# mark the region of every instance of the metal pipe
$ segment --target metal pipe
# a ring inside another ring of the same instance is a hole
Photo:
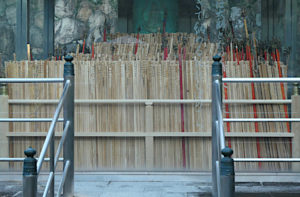
[[[43,197],[47,197],[49,189],[50,189],[51,184],[53,181],[54,173],[52,172],[50,172],[47,182],[43,195]]]
[[[224,118],[223,121],[226,122],[300,122],[300,118]]]
[[[300,158],[233,158],[234,162],[300,162]]]
[[[54,161],[54,169],[56,168],[59,157],[61,151],[66,138],[67,133],[69,128],[70,122],[68,121],[67,120],[66,125],[64,129],[63,134],[62,136],[59,144],[57,150]]]
[[[36,197],[37,195],[37,167],[36,165],[37,161],[34,157],[35,153],[36,155],[36,150],[30,147],[24,151],[24,152],[27,157],[22,161],[24,161],[23,166],[23,196],[26,197]]]
[[[264,83],[262,82],[276,83],[280,82],[285,83],[296,82],[300,82],[300,78],[224,78],[223,81],[223,83]]]
[[[0,158],[0,162],[23,162],[24,160],[24,158]],[[45,163],[46,162],[49,162],[50,160],[50,158],[44,158]],[[58,161],[61,162],[63,161],[63,158],[59,158]],[[37,158],[36,158],[37,160],[39,159]]]
[[[66,179],[65,183],[63,187],[64,193],[64,197],[70,197],[74,196],[74,90],[75,86],[74,79],[74,64],[72,63],[73,57],[68,55],[65,58],[66,62],[64,65],[64,77],[65,83],[69,81],[70,81],[70,89],[68,92],[67,96],[67,100],[63,107],[64,117],[64,127],[66,127],[66,124],[68,120],[70,123],[67,135],[66,134],[66,139],[63,147],[64,167],[67,165],[67,161],[71,162],[70,163],[69,169],[69,173],[66,174]]]
[[[222,154],[223,156],[220,163],[220,191],[221,189],[220,193],[222,194],[222,197],[233,197],[235,192],[235,178],[234,161],[231,157],[233,153],[233,150],[227,147],[223,149],[222,150]]]
[[[218,149],[217,150],[217,157],[218,155],[217,161],[220,161],[221,157],[220,154],[221,156],[220,145],[220,137],[219,126],[219,122],[217,121],[215,121],[216,128],[217,134],[216,132],[216,137],[217,143],[216,141]]]
[[[64,81],[63,78],[0,78],[0,83],[62,83]]]
[[[215,197],[218,195],[217,176],[216,160],[217,161],[219,161],[220,156],[219,151],[220,147],[218,145],[218,133],[216,121],[219,123],[218,118],[218,104],[222,103],[222,97],[218,97],[217,94],[218,93],[217,89],[222,90],[222,82],[221,84],[222,78],[222,65],[220,61],[221,57],[217,55],[213,57],[214,62],[212,65],[212,79],[211,84],[212,88],[211,92],[212,104],[211,103],[212,111],[212,196]]]
[[[217,174],[216,172],[217,180],[217,191],[218,197],[222,197],[221,194],[221,187],[220,172],[220,168],[219,161],[216,161],[216,168]]]
[[[1,117],[0,122],[52,122],[53,119],[49,118],[2,118]],[[57,122],[62,122],[65,120],[63,119],[59,118],[61,119],[57,119]]]
[[[41,151],[39,159],[37,165],[37,169],[38,175],[41,169],[42,165],[47,149],[51,139],[53,135],[57,120],[58,120],[59,114],[61,110],[65,99],[69,89],[70,85],[70,81],[66,81],[66,85],[64,87],[63,92],[58,105],[57,107],[52,121],[50,127]]]
[[[51,182],[50,185],[50,190],[49,195],[50,197],[54,197],[54,191],[55,175],[55,169],[54,165],[55,159],[54,161],[55,147],[55,129],[53,129],[53,133],[50,140],[50,167],[49,169],[51,174],[51,172],[53,173],[53,177]]]
[[[221,150],[225,148],[225,137],[224,133],[223,120],[222,107],[222,99],[221,101],[222,96],[220,90],[222,86],[221,85],[219,81],[215,81],[216,88],[215,88],[217,92],[216,91],[217,100],[216,98],[217,104],[217,110],[218,124],[218,128],[217,132],[219,133],[219,141],[220,145],[219,150],[219,155],[221,155]]]
[[[211,100],[207,99],[195,100],[177,100],[173,99],[169,100],[161,99],[163,100],[141,99],[91,99],[87,100],[85,99],[81,99],[79,100],[75,100],[75,104],[144,104],[148,103],[157,104],[191,104],[202,103],[207,104],[211,103]],[[223,101],[223,103],[230,104],[291,104],[292,100],[291,99],[283,100],[262,100],[258,99],[254,100],[244,99],[239,99],[237,100],[227,100]],[[10,104],[58,104],[59,100],[57,99],[11,99],[7,101]]]
[[[70,165],[70,161],[68,159],[66,162],[62,176],[62,178],[58,189],[57,196],[58,197],[60,197],[65,181],[67,176]]]

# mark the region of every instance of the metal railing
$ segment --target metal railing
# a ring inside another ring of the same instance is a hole
[[[55,196],[60,197],[63,190],[63,196],[70,197],[68,196],[73,196],[74,192],[74,66],[72,62],[73,58],[72,56],[65,56],[66,63],[64,65],[64,78],[6,78],[0,79],[0,83],[64,83],[63,91],[54,114],[53,118],[6,118],[0,119],[0,122],[51,122],[48,132],[39,156],[38,160],[34,158],[36,151],[30,147],[26,150],[24,152],[27,158],[23,159],[19,158],[0,158],[0,161],[5,162],[15,162],[22,161],[24,162],[23,171],[23,197],[33,197],[37,196],[37,180],[42,168],[43,162],[47,160],[50,164],[50,171],[46,186],[43,193],[43,197],[49,196],[54,197],[55,193],[55,189],[54,185],[55,181],[55,170],[59,161],[63,161],[64,165],[63,169],[62,178]],[[64,126],[63,133],[55,154],[55,128],[57,122],[64,122]],[[50,146],[50,158],[45,158],[48,148]],[[63,108],[63,119],[59,118],[60,113]],[[63,158],[58,158],[62,150],[63,148]]]
[[[230,197],[234,196],[235,188],[234,181],[235,177],[234,166],[234,162],[300,162],[300,158],[236,158],[232,159],[233,150],[225,146],[225,138],[223,126],[223,121],[228,122],[300,122],[300,118],[223,118],[222,107],[222,83],[269,83],[267,82],[276,83],[281,83],[300,82],[300,78],[226,78],[222,79],[222,65],[220,62],[221,58],[220,56],[216,56],[213,58],[214,62],[212,66],[212,181],[213,189],[212,191],[213,197]]]

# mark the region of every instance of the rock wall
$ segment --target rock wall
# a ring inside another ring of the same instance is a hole
[[[15,47],[15,37],[16,15],[16,0],[0,0],[0,59],[0,67],[1,71],[3,68],[1,65],[4,61],[11,59],[13,56],[14,51]],[[0,72],[0,75],[2,75],[2,72]]]
[[[208,34],[210,34],[210,40],[216,42],[218,41],[218,35],[217,26],[218,26],[217,22],[219,15],[223,15],[225,20],[222,22],[226,23],[225,35],[231,39],[233,39],[231,28],[229,21],[233,22],[232,23],[232,27],[234,32],[234,39],[241,40],[245,40],[245,32],[243,12],[244,11],[247,21],[247,25],[249,34],[255,32],[258,39],[262,38],[261,37],[261,0],[212,0],[196,0],[197,9],[197,13],[200,23],[196,24],[195,28],[199,30],[199,35],[202,35],[204,41],[208,39]],[[217,7],[217,6],[222,7],[223,11]],[[207,27],[209,27],[209,32],[207,32]],[[216,3],[219,2],[219,4]]]
[[[110,32],[115,32],[116,26],[116,21],[118,16],[117,11],[118,11],[117,0],[57,0],[55,8],[55,48],[67,48],[67,51],[75,51],[78,43],[82,44],[85,38],[87,42],[87,46],[91,46],[92,40],[99,42],[103,40],[102,35],[103,37],[104,23],[109,27]]]
[[[93,38],[96,42],[102,40],[103,31],[105,21],[111,32],[115,32],[116,26],[117,12],[118,8],[117,4],[118,0],[56,0],[55,7],[55,48],[67,49],[69,51],[75,51],[77,43],[83,44],[83,39],[87,39],[87,47],[91,44]],[[16,0],[0,0],[0,54],[2,62],[13,58],[13,54],[15,50],[16,20]],[[43,43],[43,27],[44,17],[43,15],[44,5],[42,0],[30,0],[30,42],[31,44],[33,57],[37,59],[41,58]]]

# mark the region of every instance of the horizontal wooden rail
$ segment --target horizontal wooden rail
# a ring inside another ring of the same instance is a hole
[[[155,100],[147,99],[90,99],[88,100],[82,99],[78,100],[75,100],[75,104],[147,104],[179,104],[183,103],[184,104],[206,103],[211,103],[211,100],[207,99],[196,100],[188,99],[183,100],[173,99],[153,99]],[[291,100],[259,100],[241,99],[239,100],[224,100],[223,103],[234,104],[291,104]],[[10,104],[57,104],[59,100],[53,99],[11,99],[7,101]]]
[[[77,132],[76,134],[75,132],[75,137],[130,137],[211,137],[211,132]],[[286,138],[293,138],[294,134],[293,133],[271,132],[232,132],[228,133],[229,132],[225,133],[226,138],[227,137],[244,137],[248,138],[257,137]],[[7,132],[7,137],[45,137],[47,133],[45,132],[9,132],[8,134]],[[58,137],[62,137],[62,132],[57,132],[54,134]]]

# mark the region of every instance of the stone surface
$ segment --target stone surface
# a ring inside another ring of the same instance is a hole
[[[76,20],[71,18],[63,18],[55,23],[55,39],[56,43],[63,44],[67,44],[73,41],[74,40],[80,39],[83,35],[83,29],[84,31],[83,24]]]
[[[14,34],[11,28],[5,25],[0,25],[0,53],[6,54],[10,54],[13,53],[14,49]]]
[[[112,8],[113,10],[112,5],[109,1],[111,1],[109,0],[104,0],[100,8],[103,13],[107,15],[111,13],[112,13]],[[114,0],[110,0],[112,1],[114,1]]]
[[[34,25],[41,29],[43,29],[44,17],[44,13],[43,12],[39,12],[35,15],[34,20]]]
[[[4,0],[6,4],[7,7],[12,6],[16,6],[16,1],[18,0]]]
[[[210,180],[200,175],[186,174],[177,175],[179,174],[159,175],[160,174],[153,175],[145,173],[136,173],[124,175],[99,174],[95,173],[96,174],[75,174],[75,181],[74,188],[76,197],[129,197],[201,197],[211,197],[211,187]],[[299,183],[244,183],[236,183],[236,197],[295,197],[300,195],[300,187]],[[11,176],[6,175],[5,179],[0,176],[0,196],[22,196],[21,192],[22,188],[21,175],[15,175],[18,178],[13,180],[14,175]],[[48,175],[39,175],[38,190],[38,197],[44,189]],[[60,180],[62,175],[56,175],[56,180]],[[58,185],[59,181],[56,181],[56,188]]]
[[[78,19],[84,22],[88,21],[89,17],[91,16],[93,11],[91,7],[92,5],[90,3],[86,2],[82,2],[81,4],[80,2],[80,6],[77,16]]]
[[[4,0],[0,0],[0,16],[4,16],[5,14],[5,7],[6,9],[5,4]]]
[[[230,19],[232,20],[233,28],[235,34],[235,38],[239,39],[237,40],[242,40],[244,36],[244,24],[243,19],[241,15],[242,13],[242,9],[238,7],[233,7],[231,8],[231,12]]]
[[[32,28],[31,26],[30,33],[30,42],[32,46],[33,47],[37,47],[42,48],[43,44],[43,34],[42,30],[35,26],[33,26]]]
[[[83,39],[85,33],[86,33],[87,43],[87,47],[91,47],[92,39],[93,36],[95,41],[102,41],[103,28],[105,19],[110,27],[111,32],[115,31],[115,27],[117,16],[117,0],[56,0],[55,7],[55,45],[56,47],[60,46],[62,48],[66,47],[69,52],[73,51],[74,52],[79,41]],[[0,46],[0,53],[5,54],[1,59],[11,59],[14,51],[14,38],[16,26],[16,0],[0,0],[0,25],[6,26],[0,30],[1,31],[0,40],[7,39],[5,42],[5,46],[7,42],[13,42],[9,47]],[[43,42],[42,34],[43,32],[43,1],[39,0],[31,0],[31,7],[30,5],[31,13],[31,30],[30,35],[33,54],[38,57],[38,53],[42,53],[41,49]]]
[[[8,21],[9,25],[16,25],[16,6],[14,5],[12,6],[11,6],[7,8],[6,9],[6,17]]]
[[[55,7],[55,16],[59,18],[71,17],[72,16],[75,14],[75,1],[73,0],[56,0]]]

